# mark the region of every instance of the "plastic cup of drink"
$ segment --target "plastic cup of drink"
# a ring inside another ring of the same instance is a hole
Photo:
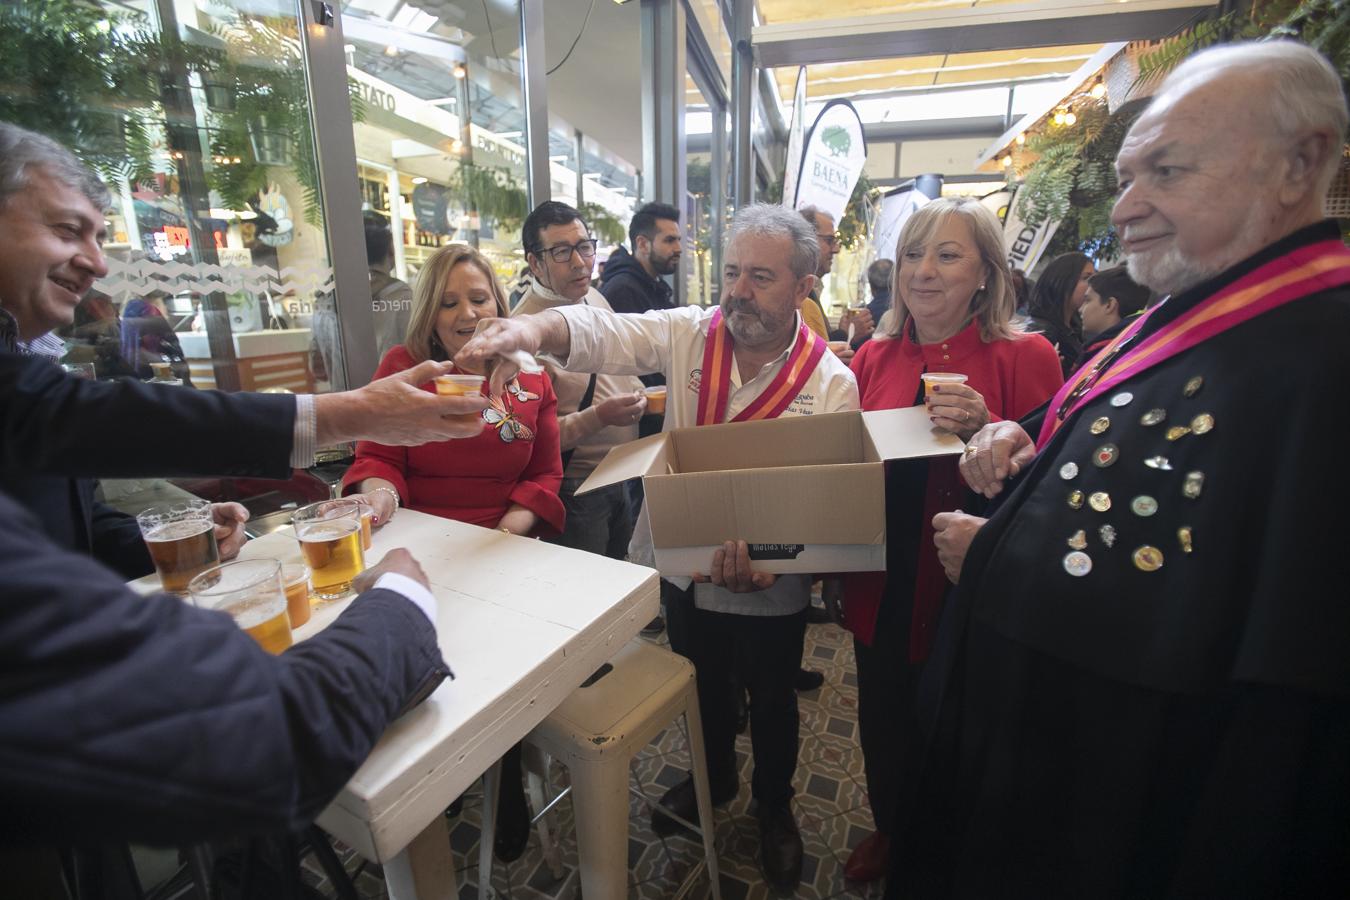
[[[664,385],[647,387],[644,391],[647,399],[647,413],[657,415],[664,415],[666,410],[666,403],[668,392],[668,388]]]
[[[436,392],[441,396],[473,396],[482,395],[486,380],[485,376],[469,374],[449,374],[435,377]],[[452,420],[468,423],[480,418],[481,412],[464,413],[445,417]]]
[[[273,654],[279,654],[294,643],[287,613],[287,602],[281,576],[281,564],[273,559],[250,559],[234,561],[210,568],[193,578],[188,587],[193,604],[201,608],[224,611],[266,651]]]
[[[210,503],[197,497],[186,500],[153,506],[139,513],[136,519],[165,591],[181,595],[187,594],[192,578],[220,562]]]
[[[925,401],[929,400],[934,386],[942,386],[962,384],[969,380],[967,375],[957,373],[933,372],[920,374],[924,384],[924,393]]]
[[[311,616],[312,610],[310,602],[310,570],[306,564],[295,562],[282,563],[281,576],[286,597],[288,618],[292,629],[297,628],[307,623]]]
[[[310,568],[314,595],[320,600],[337,600],[350,594],[353,579],[366,569],[361,536],[359,508],[352,500],[332,500],[311,504],[297,511],[293,517],[293,525],[305,561]]]

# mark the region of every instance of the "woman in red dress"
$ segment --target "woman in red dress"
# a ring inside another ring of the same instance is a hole
[[[377,525],[388,522],[400,504],[413,510],[525,536],[553,535],[562,531],[566,514],[558,493],[562,478],[556,396],[546,374],[519,373],[481,414],[487,425],[477,437],[408,447],[392,447],[369,441],[358,442],[355,462],[343,478],[344,492],[359,492],[374,507]],[[412,367],[425,360],[449,360],[469,340],[479,319],[508,316],[505,293],[485,257],[466,245],[448,245],[435,253],[419,273],[406,342],[388,350],[375,374],[376,379]],[[494,847],[499,858],[510,863],[523,853],[529,837],[529,817],[521,782],[519,744],[504,755]]]
[[[852,362],[864,411],[926,405],[932,422],[966,440],[991,420],[1019,418],[1049,399],[1063,382],[1055,349],[1042,336],[1021,333],[1012,325],[1015,297],[998,219],[975,200],[941,198],[912,214],[899,236],[893,283],[893,306],[874,339],[862,345]],[[854,848],[844,871],[850,881],[871,881],[885,874],[889,864],[889,837],[895,828],[905,741],[911,726],[918,672],[929,651],[947,583],[934,543],[933,516],[959,508],[965,494],[955,458],[893,462],[887,468],[887,572],[845,576],[844,620],[855,637],[859,729],[870,803],[877,831]],[[926,400],[921,374],[932,372],[961,373],[969,378],[964,384],[938,384]]]
[[[344,492],[361,492],[374,508],[378,523],[387,522],[399,506],[476,525],[532,536],[561,533],[565,512],[558,495],[562,475],[555,395],[546,374],[519,374],[482,414],[488,424],[477,437],[409,447],[391,447],[366,440],[357,444],[356,461],[343,478]],[[479,319],[507,316],[505,295],[485,257],[466,245],[449,245],[432,256],[419,274],[407,340],[386,353],[375,374],[376,379],[414,366],[424,360],[449,360],[469,340]]]

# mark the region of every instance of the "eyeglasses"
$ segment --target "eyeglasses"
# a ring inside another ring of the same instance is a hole
[[[839,235],[836,233],[821,233],[817,233],[818,238],[825,242],[829,245],[833,247],[839,246]]]
[[[574,251],[584,260],[593,259],[596,254],[598,242],[593,239],[587,239],[572,245],[559,245],[547,248],[540,248],[535,251],[537,255],[548,254],[554,262],[561,263],[569,262]]]

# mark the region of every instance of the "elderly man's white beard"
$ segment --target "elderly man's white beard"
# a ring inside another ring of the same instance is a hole
[[[1240,232],[1229,241],[1225,249],[1214,254],[1215,258],[1206,263],[1187,256],[1174,244],[1155,257],[1148,254],[1127,254],[1126,260],[1128,272],[1134,281],[1149,288],[1161,296],[1178,294],[1199,285],[1261,250],[1269,243],[1263,223],[1270,218],[1264,205],[1254,203]]]
[[[1194,264],[1174,245],[1155,258],[1147,254],[1137,254],[1127,255],[1126,263],[1130,277],[1137,283],[1149,288],[1159,295],[1174,295],[1203,282],[1217,273]]]

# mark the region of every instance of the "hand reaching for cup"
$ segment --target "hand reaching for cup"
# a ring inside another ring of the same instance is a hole
[[[430,590],[430,582],[421,566],[408,550],[403,548],[396,548],[386,553],[379,563],[365,570],[353,580],[353,588],[359,593],[369,590],[382,575],[392,573],[406,576]]]

